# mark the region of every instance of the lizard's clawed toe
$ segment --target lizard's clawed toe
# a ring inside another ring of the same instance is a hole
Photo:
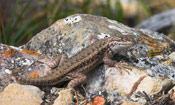
[[[130,74],[128,70],[132,70],[128,67],[128,64],[124,62],[120,61],[120,62],[115,64],[115,67],[118,71],[119,69],[120,74],[124,74],[122,73],[123,71],[128,73],[129,74]]]

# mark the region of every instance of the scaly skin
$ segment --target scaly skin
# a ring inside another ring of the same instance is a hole
[[[135,40],[134,42],[133,37],[134,36],[127,35],[123,36],[111,37],[100,40],[97,41],[85,48],[81,50],[81,51],[65,61],[62,65],[56,68],[52,72],[45,76],[37,78],[32,78],[16,77],[17,82],[24,84],[27,84],[39,86],[50,86],[55,85],[68,80],[71,80],[68,85],[68,87],[74,87],[80,84],[81,83],[86,81],[86,77],[84,74],[96,67],[100,64],[104,62],[108,62],[106,63],[109,64],[113,65],[114,62],[111,62],[111,60],[104,60],[104,58],[108,58],[106,59],[112,58],[114,54],[123,49],[129,48],[135,44]]]

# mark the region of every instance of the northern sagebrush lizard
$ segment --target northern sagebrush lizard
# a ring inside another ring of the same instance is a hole
[[[67,86],[68,88],[70,87],[74,87],[86,81],[86,73],[96,67],[100,64],[104,62],[106,64],[110,66],[115,66],[117,62],[112,60],[111,58],[118,52],[124,49],[126,49],[134,45],[135,43],[133,36],[129,35],[124,35],[122,36],[110,37],[95,41],[94,43],[83,49],[78,53],[68,59],[66,59],[64,63],[63,63],[50,73],[49,74],[42,77],[36,78],[26,78],[21,76],[17,77],[16,78],[17,82],[24,84],[27,84],[39,86],[50,86],[58,84],[65,81],[70,80],[70,81]]]

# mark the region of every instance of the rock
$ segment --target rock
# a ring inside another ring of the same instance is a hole
[[[135,26],[137,28],[146,29],[154,31],[160,31],[164,29],[165,30],[166,28],[171,26],[172,21],[175,21],[174,17],[175,15],[175,9],[170,9],[172,10],[165,11],[163,12],[150,17],[150,18],[147,19],[141,22],[139,25]]]
[[[39,61],[39,60],[42,57],[40,53],[23,49],[21,49],[17,47],[7,45],[3,44],[0,44],[0,81],[0,92],[2,91],[4,87],[5,87],[9,84],[14,82],[15,80],[16,79],[12,76],[19,74],[24,74],[22,75],[26,77],[35,78],[40,77],[46,75],[51,69],[47,64]]]
[[[171,81],[167,79],[157,78],[148,76],[144,78],[139,84],[135,92],[136,92],[136,93],[140,91],[140,92],[144,92],[143,91],[150,95],[158,94],[158,93],[167,89],[167,88],[172,86],[173,85]]]
[[[73,98],[72,89],[68,89],[60,91],[59,96],[56,100],[55,100],[53,105],[71,105],[69,104],[73,103]]]
[[[166,36],[165,35],[150,31],[141,29],[136,29],[128,27],[113,20],[108,19],[104,17],[96,16],[85,14],[76,14],[57,21],[52,25],[39,33],[32,38],[29,42],[19,48],[23,49],[27,49],[31,51],[35,51],[41,53],[46,56],[49,55],[53,57],[64,53],[71,57],[80,51],[81,49],[86,47],[91,44],[97,40],[102,39],[106,37],[118,36],[131,35],[137,43],[134,46],[126,50],[119,51],[113,59],[117,61],[124,61],[127,65],[123,67],[110,67],[102,65],[94,69],[88,77],[92,79],[88,83],[86,89],[93,94],[97,93],[102,90],[108,90],[105,92],[109,92],[109,89],[112,97],[106,96],[107,100],[113,99],[109,102],[114,103],[117,96],[117,103],[129,99],[134,99],[135,94],[139,91],[146,91],[150,95],[156,94],[160,91],[163,91],[167,89],[172,85],[174,85],[175,75],[175,69],[174,65],[164,64],[164,61],[168,61],[168,57],[175,49],[175,42]],[[55,104],[61,103],[62,104],[66,104],[71,103],[73,99],[70,91],[65,92],[63,91],[58,98],[54,103]],[[33,70],[26,69],[24,73],[19,70],[18,73],[26,75],[33,74],[29,77],[38,77],[37,73],[28,73]],[[96,74],[98,75],[91,75],[95,71],[102,71]],[[29,68],[34,66],[32,64],[37,65],[33,62],[29,67]],[[4,70],[2,66],[3,71],[10,73],[9,70]],[[15,67],[20,67],[18,62]],[[151,86],[148,88],[143,88],[148,85]],[[41,76],[42,76],[46,73],[41,70],[43,72]],[[99,76],[100,74],[100,78],[93,78]],[[22,58],[18,61],[21,62]],[[34,61],[38,61],[35,58]],[[63,93],[66,94],[68,95],[63,95]],[[123,64],[118,64],[121,66]],[[50,70],[49,68],[46,70]],[[5,55],[1,53],[0,54]],[[66,100],[63,99],[66,98]]]
[[[132,94],[137,88],[141,81],[146,77],[146,73],[142,72],[139,72],[139,70],[133,69],[132,68],[132,72],[126,69],[125,68],[120,70],[121,69],[109,68],[108,68],[105,75],[106,79],[104,86],[104,88],[116,88],[119,92],[120,93],[124,96],[127,97],[131,95],[132,95]]]
[[[4,91],[0,93],[0,104],[3,105],[40,105],[42,102],[43,93],[44,92],[40,91],[40,89],[34,86],[25,85],[15,84],[9,84],[4,90]]]
[[[172,52],[169,56],[170,60],[173,62],[175,62],[175,52]]]
[[[166,67],[168,66],[162,64],[163,60],[159,60],[153,56],[164,54],[169,54],[173,51],[175,50],[175,43],[171,39],[164,35],[159,33],[141,29],[136,29],[128,27],[113,20],[108,19],[104,17],[96,16],[85,14],[76,14],[74,15],[73,15],[57,21],[52,25],[46,29],[42,31],[33,37],[29,42],[22,46],[20,47],[22,48],[34,51],[53,56],[59,55],[63,53],[67,54],[69,58],[70,57],[74,55],[82,49],[93,43],[95,41],[106,37],[117,36],[132,35],[136,42],[137,42],[135,46],[131,47],[129,50],[125,51],[120,51],[119,54],[132,60],[131,58],[135,58],[137,62],[131,62],[136,66],[142,69],[145,69],[150,75],[157,76],[161,76],[173,79],[175,74],[175,72],[174,67]],[[124,59],[119,57],[117,59],[118,60]],[[166,60],[165,58],[164,61]]]
[[[169,58],[167,60],[162,63],[163,64],[168,66],[172,65],[175,61],[175,52],[171,52],[173,53],[169,54]]]
[[[162,91],[167,89],[169,87],[173,85],[172,81],[168,79],[159,78],[157,77],[151,77],[145,72],[142,71],[144,70],[135,69],[137,68],[131,67],[129,66],[130,69],[124,68],[121,70],[113,68],[108,68],[105,75],[106,79],[104,86],[104,88],[116,88],[120,94],[121,94],[125,97],[134,96],[138,91],[143,92],[143,91],[150,95],[153,95],[158,93]]]
[[[130,101],[125,101],[120,104],[122,105],[141,105],[139,103]]]
[[[146,30],[133,29],[117,22],[118,21],[111,20],[104,17],[90,15],[88,14],[75,14],[59,20],[57,21],[52,25],[39,33],[32,38],[29,42],[22,46],[21,47],[28,50],[35,51],[39,52],[43,54],[49,54],[53,56],[58,55],[62,53],[65,53],[70,57],[81,50],[83,48],[93,43],[95,40],[113,36],[129,35],[133,35],[134,39],[137,41],[137,45],[133,48],[134,52],[133,51],[134,56],[139,57],[152,56],[155,52],[161,54],[159,53],[164,53],[173,50],[174,42],[167,37],[165,35],[150,31]],[[129,56],[129,55],[123,52],[122,53],[124,54]]]
[[[160,76],[171,79],[173,80],[174,78],[175,72],[174,67],[166,67],[168,66],[162,64],[162,62],[166,60],[166,58],[159,60],[160,59],[154,57],[155,55],[168,54],[175,50],[175,43],[165,35],[150,31],[141,29],[137,29],[131,28],[112,20],[102,17],[85,14],[74,14],[76,15],[69,16],[63,19],[61,19],[57,21],[52,25],[39,33],[32,38],[29,42],[22,46],[20,47],[30,50],[53,56],[58,55],[65,53],[70,57],[77,53],[78,52],[83,48],[91,44],[95,41],[103,38],[113,36],[117,36],[132,35],[136,42],[137,42],[135,46],[132,47],[128,50],[119,52],[119,55],[125,56],[123,57],[117,57],[116,59],[120,61],[124,59],[124,57],[127,57],[131,62],[135,66],[142,69],[146,71],[146,73],[154,77],[160,77]]]

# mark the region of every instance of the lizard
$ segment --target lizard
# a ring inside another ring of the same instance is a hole
[[[70,81],[67,86],[69,88],[75,87],[76,86],[82,83],[86,82],[87,76],[86,78],[86,73],[93,69],[99,65],[103,63],[104,63],[110,66],[115,66],[119,63],[116,61],[112,60],[112,58],[115,54],[124,49],[134,46],[135,42],[132,35],[124,35],[122,36],[118,36],[110,37],[98,40],[93,43],[85,48],[84,48],[79,52],[73,56],[66,60],[62,64],[57,67],[50,73],[42,77],[36,78],[27,78],[20,76],[16,77],[16,81],[19,83],[24,84],[39,86],[51,86],[56,85],[62,82],[70,80]]]

